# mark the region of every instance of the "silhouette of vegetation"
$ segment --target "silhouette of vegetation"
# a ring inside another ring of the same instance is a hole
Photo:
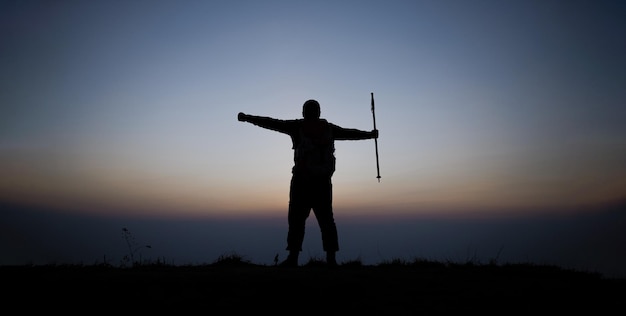
[[[451,270],[456,269],[495,271],[501,270],[534,271],[544,273],[577,274],[600,278],[606,278],[600,273],[596,272],[564,268],[554,265],[540,265],[533,263],[515,263],[497,264],[492,260],[485,264],[472,260],[461,262],[456,262],[449,260],[444,262],[415,257],[410,260],[402,258],[395,258],[368,265],[364,264],[360,258],[339,262],[337,266],[349,270],[353,268],[369,268],[373,269],[380,268],[386,269],[391,268],[406,268]],[[225,267],[278,267],[275,263],[271,265],[260,263],[256,263],[236,252],[229,252],[221,255],[210,263],[192,264],[180,264],[167,263],[164,258],[153,260],[144,259],[135,263],[131,268],[163,267],[180,268]],[[129,268],[123,261],[118,267],[106,262],[90,264],[47,264],[38,266],[45,267],[74,268],[92,267]],[[305,263],[298,266],[299,269],[328,267],[323,257],[311,256]],[[24,265],[24,267],[37,267],[37,265]]]
[[[500,313],[504,305],[514,307],[516,312],[530,313],[538,311],[563,313],[587,311],[596,314],[620,314],[626,311],[623,296],[626,291],[626,279],[610,279],[596,273],[564,269],[560,267],[527,263],[515,264],[495,264],[495,259],[486,264],[473,261],[461,262],[442,262],[416,258],[410,260],[399,258],[383,261],[374,265],[366,265],[359,259],[338,262],[338,266],[328,266],[323,258],[313,257],[298,267],[258,264],[235,252],[223,254],[210,263],[182,265],[166,264],[164,259],[142,261],[132,266],[115,266],[105,263],[90,265],[50,265],[0,266],[0,274],[6,287],[12,290],[3,297],[8,307],[20,301],[22,293],[28,293],[28,299],[53,307],[71,297],[73,301],[82,303],[74,306],[77,310],[83,306],[97,306],[113,311],[135,307],[144,311],[187,308],[211,308],[207,311],[229,310],[239,313],[262,314],[273,311],[285,300],[308,306],[302,315],[339,314],[389,315],[444,314],[448,312],[467,312]],[[70,311],[73,305],[63,304],[63,311]],[[309,302],[327,300],[324,304],[316,305]]]
[[[129,264],[133,266],[142,264],[141,252],[140,251],[145,248],[149,249],[152,248],[150,245],[138,245],[135,238],[132,234],[125,226],[122,230],[122,236],[125,241],[128,248],[128,254],[123,257],[121,265],[125,266]],[[136,252],[141,256],[136,262],[135,257]]]
[[[164,258],[152,260],[142,258],[141,251],[152,247],[137,243],[129,230],[124,228],[122,232],[128,252],[118,267],[110,264],[104,256],[103,262],[90,265],[78,264],[64,264],[0,266],[0,275],[6,288],[11,289],[3,298],[7,308],[20,306],[24,293],[28,293],[28,300],[51,306],[59,306],[58,302],[66,302],[68,297],[81,304],[63,304],[63,311],[84,311],[82,306],[97,306],[112,312],[137,307],[147,312],[156,311],[204,308],[208,311],[228,310],[239,313],[256,314],[275,313],[280,303],[289,302],[307,306],[307,310],[297,313],[304,315],[346,314],[385,315],[445,314],[455,312],[503,313],[502,306],[509,306],[521,313],[533,313],[540,311],[551,313],[588,312],[594,314],[623,314],[626,310],[623,298],[626,291],[626,279],[607,278],[598,273],[566,269],[556,266],[527,263],[501,264],[494,258],[483,264],[473,256],[463,262],[429,260],[417,257],[412,259],[394,258],[371,265],[364,264],[360,258],[337,262],[337,266],[327,264],[323,257],[311,256],[305,263],[295,267],[278,266],[278,254],[271,265],[255,263],[237,252],[224,253],[210,263],[180,265],[168,264]],[[325,304],[309,304],[317,301]]]
[[[233,252],[221,255],[211,263],[192,265],[179,265],[167,264],[161,259],[155,261],[143,260],[139,265],[115,267],[109,264],[80,265],[0,266],[0,274],[6,287],[12,290],[3,297],[9,307],[19,301],[21,293],[29,293],[27,299],[54,306],[70,297],[81,306],[99,306],[112,311],[134,307],[147,311],[165,308],[210,308],[210,311],[229,310],[239,313],[263,314],[276,309],[285,300],[308,306],[303,315],[319,315],[332,305],[333,311],[325,314],[404,315],[461,312],[500,313],[503,305],[512,306],[518,312],[530,313],[538,311],[566,313],[586,311],[596,314],[619,314],[626,311],[623,296],[626,291],[626,280],[605,278],[596,273],[570,270],[552,266],[529,264],[482,264],[470,261],[461,263],[432,261],[418,258],[410,260],[396,258],[373,265],[366,265],[359,259],[341,262],[336,266],[328,266],[322,258],[312,257],[305,263],[295,268],[253,263],[242,255]],[[327,300],[326,304],[314,305],[309,302]],[[73,305],[64,305],[62,310],[69,311]]]
[[[255,265],[251,261],[247,259],[243,256],[236,253],[237,252],[232,252],[232,253],[220,255],[210,266],[219,266],[226,267],[224,266],[233,267],[250,266]]]

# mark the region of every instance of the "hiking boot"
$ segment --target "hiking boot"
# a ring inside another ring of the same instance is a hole
[[[279,267],[297,267],[298,265],[298,256],[296,255],[290,254],[286,259],[279,264]]]
[[[335,267],[338,266],[336,259],[335,252],[327,252],[326,261],[327,266],[331,267]]]

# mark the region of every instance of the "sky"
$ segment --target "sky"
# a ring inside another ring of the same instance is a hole
[[[240,251],[258,262],[272,262],[275,253],[284,254],[289,181],[293,155],[289,136],[237,121],[238,112],[284,119],[300,118],[304,100],[315,99],[321,103],[321,116],[342,127],[372,130],[374,113],[379,134],[377,152],[373,140],[336,142],[337,170],[333,178],[334,210],[340,234],[340,261],[357,258],[374,262],[398,256],[421,256],[438,260],[493,259],[550,263],[626,276],[626,213],[626,58],[626,4],[616,1],[97,1],[0,1],[0,199],[2,224],[0,264],[63,262],[119,261],[127,250],[123,227],[153,245],[140,249],[146,256],[186,262],[210,261],[225,251]],[[313,215],[307,222],[307,254],[319,255],[321,244]]]

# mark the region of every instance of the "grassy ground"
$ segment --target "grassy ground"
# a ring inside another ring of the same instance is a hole
[[[5,266],[0,268],[4,291],[3,300],[5,309],[16,308],[22,313],[41,311],[71,313],[130,312],[161,312],[217,314],[278,315],[421,315],[447,314],[454,312],[475,312],[492,314],[588,312],[596,314],[620,314],[626,311],[626,280],[604,278],[597,274],[529,264],[503,265],[450,264],[417,260],[410,262],[396,260],[371,266],[362,265],[358,261],[341,263],[338,267],[327,267],[320,261],[312,260],[296,269],[253,264],[235,256],[221,258],[212,264],[192,266],[174,266],[156,263],[136,265],[132,267],[56,265],[40,266]]]

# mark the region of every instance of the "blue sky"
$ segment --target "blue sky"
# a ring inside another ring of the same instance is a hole
[[[375,96],[381,181],[377,183],[374,141],[346,141],[336,144],[337,170],[333,180],[336,216],[392,218],[513,218],[521,216],[565,216],[624,199],[626,192],[626,88],[626,5],[616,1],[184,1],[2,1],[0,7],[0,198],[3,203],[49,209],[68,214],[180,220],[260,217],[285,218],[292,154],[289,137],[236,121],[237,112],[287,119],[301,117],[301,104],[309,98],[320,101],[323,117],[340,126],[371,130],[370,92]]]

